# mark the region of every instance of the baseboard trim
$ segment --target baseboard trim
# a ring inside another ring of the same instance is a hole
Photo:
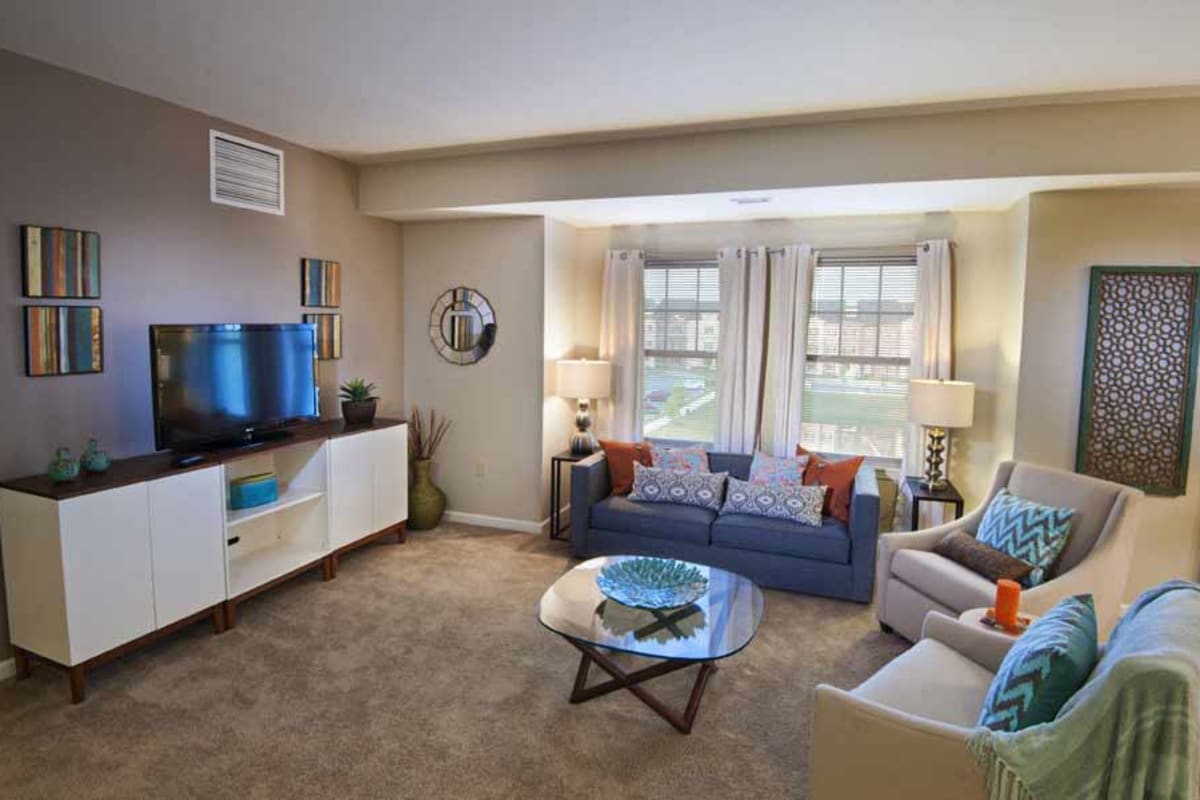
[[[444,515],[445,519],[452,522],[533,534],[541,534],[543,530],[543,525],[548,525],[548,520],[544,523],[479,514],[447,510]]]
[[[548,536],[551,530],[552,518],[549,516],[540,523],[541,528],[540,533]],[[564,518],[569,526],[570,520],[570,505],[568,504],[559,511],[559,520],[561,525]]]
[[[16,675],[15,658],[10,658],[4,661],[0,661],[0,680],[4,680]]]

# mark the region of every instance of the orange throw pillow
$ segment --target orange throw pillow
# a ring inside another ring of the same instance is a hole
[[[635,461],[647,467],[652,466],[650,450],[645,444],[619,441],[598,440],[607,460],[612,488],[611,495],[628,495],[633,487]]]
[[[827,487],[824,504],[823,513],[843,522],[849,523],[851,497],[856,474],[864,460],[864,456],[856,456],[840,461],[830,461],[797,445],[796,456],[810,456],[804,475],[803,485],[819,485]]]

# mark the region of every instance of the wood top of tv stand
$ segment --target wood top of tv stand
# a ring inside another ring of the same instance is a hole
[[[403,425],[404,419],[378,418],[370,425],[348,426],[341,418],[289,427],[285,430],[291,435],[277,439],[268,440],[250,447],[232,447],[199,451],[205,460],[185,467],[174,467],[173,462],[180,454],[168,452],[155,453],[115,460],[106,472],[98,474],[84,474],[72,481],[57,483],[44,475],[34,475],[0,483],[0,488],[34,495],[55,500],[64,500],[211,466],[310,441],[331,439],[346,435]]]

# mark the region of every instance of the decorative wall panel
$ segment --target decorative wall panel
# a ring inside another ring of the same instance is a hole
[[[1152,495],[1182,495],[1186,488],[1198,349],[1197,307],[1200,267],[1096,267],[1092,268],[1076,462],[1076,471],[1143,489]]]

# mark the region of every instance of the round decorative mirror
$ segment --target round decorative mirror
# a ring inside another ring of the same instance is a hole
[[[497,327],[494,310],[485,296],[477,290],[466,287],[456,287],[441,294],[432,307],[430,317],[430,335],[434,347],[445,360],[456,365],[468,365],[476,363],[486,356],[495,342]]]

